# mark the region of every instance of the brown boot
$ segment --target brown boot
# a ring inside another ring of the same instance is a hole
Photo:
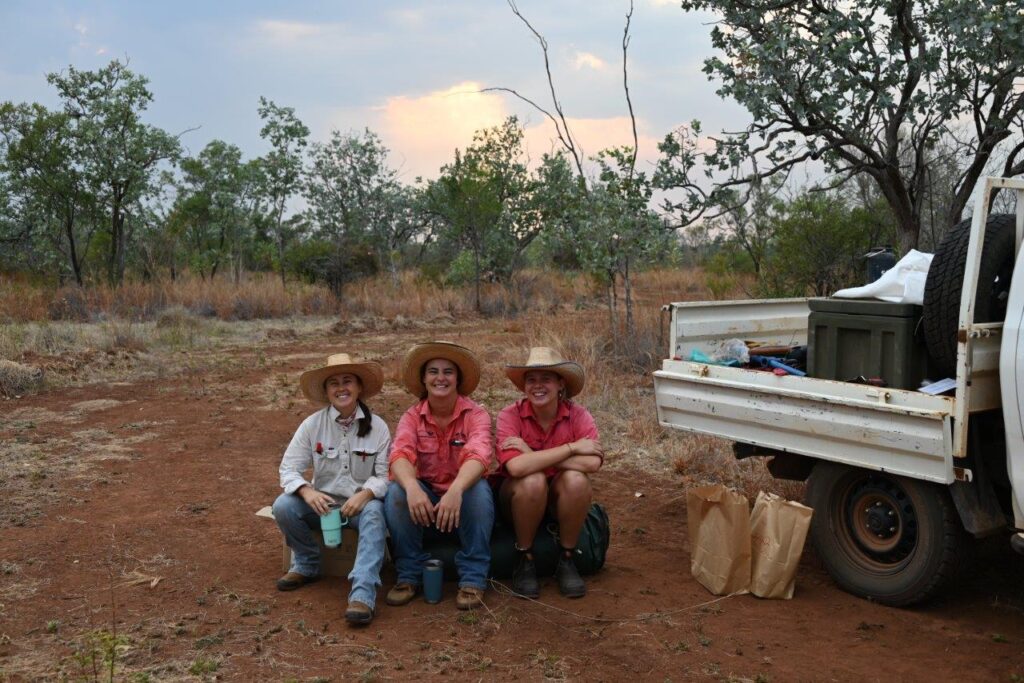
[[[386,603],[391,606],[402,606],[407,604],[415,598],[419,591],[419,587],[408,583],[398,583],[389,591],[386,597]]]
[[[460,587],[456,599],[456,605],[459,610],[469,610],[483,606],[483,592],[480,588],[468,587]]]
[[[365,625],[370,623],[374,616],[374,611],[370,606],[358,601],[350,601],[345,612],[345,619],[350,623],[356,625]]]
[[[319,580],[320,576],[307,576],[294,572],[290,571],[277,580],[277,589],[280,591],[291,591],[313,582]]]

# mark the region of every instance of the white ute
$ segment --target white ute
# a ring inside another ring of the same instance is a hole
[[[710,354],[717,344],[732,338],[772,345],[807,344],[809,307],[807,299],[672,303],[669,357],[654,374],[658,418],[662,426],[719,436],[736,442],[737,457],[772,456],[769,468],[779,478],[807,480],[806,502],[815,509],[810,537],[831,575],[846,591],[890,605],[908,605],[930,597],[958,570],[966,539],[1024,530],[1024,259],[1016,259],[1024,234],[1024,180],[986,177],[976,189],[974,217],[953,228],[937,251],[929,272],[923,316],[932,366],[955,379],[954,395],[936,396],[917,391],[763,372],[688,361],[694,349]],[[988,216],[989,196],[997,189],[1016,193],[1016,215]]]

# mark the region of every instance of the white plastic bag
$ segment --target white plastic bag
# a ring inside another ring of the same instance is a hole
[[[924,292],[928,271],[934,255],[911,250],[876,281],[864,286],[839,290],[832,295],[836,298],[852,298],[856,299],[873,298],[896,303],[923,304]]]

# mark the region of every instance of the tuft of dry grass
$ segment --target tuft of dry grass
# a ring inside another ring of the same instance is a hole
[[[39,368],[0,358],[0,396],[9,397],[21,396],[36,391],[42,387],[44,371]]]

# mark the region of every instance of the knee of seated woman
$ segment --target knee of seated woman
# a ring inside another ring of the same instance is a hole
[[[273,516],[278,519],[291,514],[298,514],[299,512],[296,502],[302,500],[295,494],[282,493],[276,498],[271,507]]]
[[[563,470],[557,477],[553,485],[557,489],[564,492],[589,493],[591,489],[589,477],[584,473],[573,470]]]
[[[526,494],[546,494],[548,487],[548,479],[544,472],[536,472],[517,479],[515,485],[517,491],[521,491]]]

